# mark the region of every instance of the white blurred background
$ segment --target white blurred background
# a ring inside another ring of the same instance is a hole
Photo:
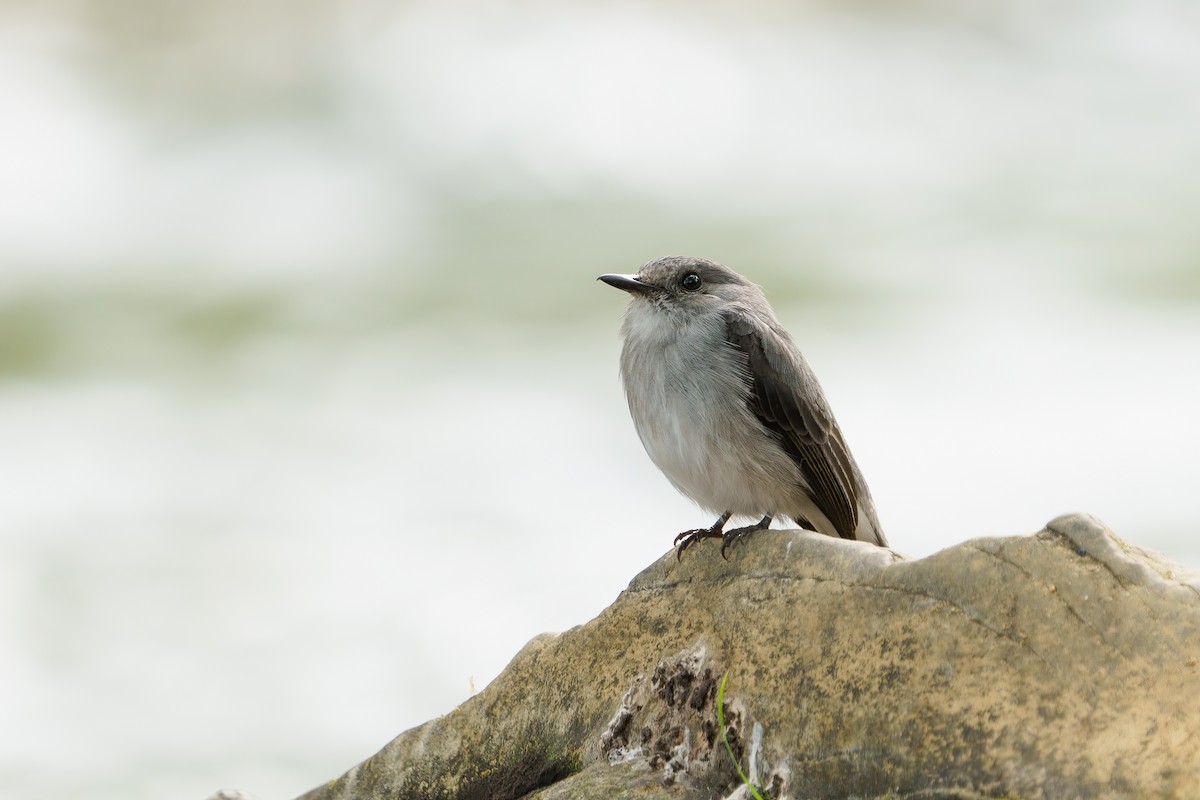
[[[894,548],[917,557],[972,536],[1032,533],[1060,512],[1091,511],[1130,541],[1200,567],[1196,494],[1200,390],[1200,9],[1186,2],[778,3],[436,2],[30,0],[0,4],[0,713],[0,796],[17,799],[202,798],[223,785],[286,799],[339,774],[406,728],[448,711],[493,677],[530,637],[590,620],[683,529],[712,521],[671,489],[646,458],[628,420],[616,368],[623,296],[593,279],[670,252],[715,257],[759,281],[817,370],[870,484]]]

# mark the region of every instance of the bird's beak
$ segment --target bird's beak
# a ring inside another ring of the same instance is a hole
[[[603,274],[597,279],[611,286],[635,294],[648,294],[658,290],[658,287],[642,281],[635,275],[613,274]]]

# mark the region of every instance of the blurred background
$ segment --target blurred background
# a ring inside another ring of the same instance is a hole
[[[592,619],[684,529],[711,522],[652,468],[629,422],[616,371],[624,296],[594,280],[668,252],[722,260],[761,284],[819,374],[873,492],[893,547],[916,558],[970,537],[1031,533],[1062,512],[1091,511],[1130,541],[1200,567],[1196,490],[1200,395],[1200,9],[1185,2],[781,3],[436,2],[29,0],[0,3],[0,712],[0,794],[7,798],[201,798],[224,786],[284,799],[340,774],[408,727],[449,711],[491,680],[530,637]]]

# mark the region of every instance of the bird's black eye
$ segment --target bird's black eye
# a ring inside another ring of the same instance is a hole
[[[680,281],[680,284],[683,289],[689,291],[697,291],[701,286],[702,282],[700,276],[692,272],[684,274]]]

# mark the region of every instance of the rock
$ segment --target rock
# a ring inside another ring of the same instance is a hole
[[[1092,517],[1060,516],[1035,536],[974,539],[923,559],[908,560],[886,549],[800,531],[765,531],[739,543],[725,562],[715,541],[691,548],[678,563],[671,551],[638,575],[612,606],[583,626],[533,639],[485,690],[450,713],[404,733],[345,775],[306,794],[302,800],[410,798],[688,798],[747,797],[717,725],[716,686],[727,673],[723,712],[727,740],[746,776],[772,798],[851,797],[1200,798],[1200,577],[1119,539]]]

